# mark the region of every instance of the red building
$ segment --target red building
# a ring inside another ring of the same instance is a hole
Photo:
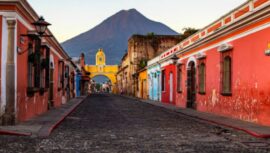
[[[162,102],[169,102],[170,88],[174,90],[172,95],[173,98],[172,103],[180,107],[186,107],[195,109],[200,111],[213,113],[265,125],[270,125],[270,73],[267,71],[270,66],[270,9],[270,0],[255,0],[247,2],[201,30],[192,36],[183,41],[173,48],[160,55],[160,60],[165,76],[164,82],[165,90],[162,94]],[[177,65],[165,64],[175,53],[179,58]],[[173,80],[173,87],[170,87],[170,75]]]
[[[14,124],[18,122],[26,120],[34,116],[45,112],[52,107],[59,107],[74,95],[72,89],[70,87],[74,88],[72,84],[70,75],[74,70],[74,66],[70,62],[69,57],[49,30],[46,30],[43,36],[48,35],[45,37],[41,37],[33,23],[39,20],[39,17],[26,0],[11,0],[9,1],[0,1],[0,61],[0,65],[1,69],[0,74],[1,79],[0,84],[1,88],[0,95],[1,99],[0,104],[0,122],[3,124]]]
[[[161,101],[166,103],[175,104],[176,104],[176,71],[176,67],[172,60],[169,60],[161,64],[161,77],[162,75],[161,82]]]

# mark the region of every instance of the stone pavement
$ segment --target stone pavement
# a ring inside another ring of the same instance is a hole
[[[72,99],[65,104],[60,107],[56,108],[53,108],[47,112],[41,115],[35,117],[25,122],[20,123],[14,126],[0,126],[0,135],[2,134],[7,135],[28,136],[37,137],[35,136],[41,137],[45,137],[49,136],[53,129],[65,119],[65,117],[69,115],[72,111],[76,109],[79,105],[86,97],[79,97]]]
[[[260,138],[270,138],[270,127],[266,126],[259,125],[257,124],[244,121],[213,114],[212,113],[200,112],[193,109],[190,109],[177,107],[173,105],[160,102],[156,101],[140,99],[126,96],[129,98],[136,99],[143,102],[160,107],[162,107],[176,112],[185,115],[209,122],[216,124],[243,131],[253,136]]]
[[[224,153],[266,153],[270,152],[270,139],[260,138],[253,137],[243,132],[229,128],[225,128],[175,112],[162,107],[158,107],[139,101],[128,98],[107,94],[97,94],[88,96],[79,106],[76,110],[66,117],[64,121],[47,137],[36,137],[0,136],[0,153],[12,153],[17,152],[34,153],[46,153],[51,152],[72,153],[76,152],[83,153],[175,153]]]

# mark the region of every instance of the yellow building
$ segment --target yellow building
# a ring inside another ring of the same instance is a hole
[[[138,75],[138,83],[137,87],[138,91],[137,94],[138,98],[147,99],[148,99],[148,84],[147,80],[148,80],[147,70],[145,69],[142,70],[137,73]]]
[[[97,76],[105,76],[111,81],[112,85],[112,92],[115,93],[116,89],[116,74],[118,71],[118,65],[106,65],[106,56],[103,50],[101,49],[99,49],[96,54],[96,65],[86,65],[85,68],[86,71],[90,72],[90,76],[89,76],[91,79]]]

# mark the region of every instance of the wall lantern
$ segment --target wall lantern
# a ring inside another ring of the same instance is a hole
[[[39,21],[37,21],[33,23],[32,23],[35,27],[37,31],[37,33],[41,36],[44,34],[47,29],[47,27],[51,25],[50,23],[46,22],[42,16],[37,20]]]
[[[270,43],[268,43],[268,49],[265,50],[265,54],[266,56],[270,56]]]
[[[27,37],[31,38],[30,37],[34,38],[39,37],[54,37],[51,35],[44,35],[44,34],[46,31],[48,26],[52,25],[51,24],[45,21],[43,17],[42,16],[35,22],[31,24],[35,26],[36,31],[28,31],[28,33],[26,34],[21,34],[21,38],[20,39],[21,43],[24,43],[24,38],[22,37]],[[26,49],[22,51],[23,50],[19,47],[18,46],[17,51],[18,54],[22,54],[28,51],[30,49],[28,48]]]
[[[171,60],[172,60],[174,65],[176,65],[179,58],[175,53],[171,58]]]

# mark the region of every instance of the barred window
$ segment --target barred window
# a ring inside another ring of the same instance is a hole
[[[41,60],[40,67],[40,87],[42,90],[45,89],[45,61],[44,54],[44,50],[43,48],[40,54],[40,62]]]
[[[28,47],[28,63],[27,61],[28,65],[28,74],[27,72],[28,78],[27,76],[28,80],[28,88],[33,88],[34,86],[34,80],[33,82],[34,78],[33,80],[34,76],[33,73],[34,69],[33,71],[34,67],[34,56],[33,47],[33,43],[31,42],[29,42]]]
[[[45,66],[46,64],[45,73],[45,88],[49,88],[50,84],[49,80],[50,82],[49,76],[50,78],[50,48],[48,47],[46,47],[46,57],[45,61],[46,59],[45,63],[46,62]]]
[[[230,95],[231,93],[231,82],[232,84],[231,74],[232,70],[231,72],[231,61],[232,61],[230,56],[226,56],[225,58],[224,56],[223,62],[223,66],[222,81],[222,93],[226,95]]]
[[[162,70],[162,91],[165,91],[165,88],[166,84],[165,86],[166,81],[165,70]]]
[[[40,59],[41,49],[41,40],[40,38],[36,38],[35,41],[35,46],[34,61],[34,87],[36,88],[40,88],[40,74],[41,68],[40,70],[41,64],[40,65],[41,61]]]
[[[58,90],[62,90],[64,87],[64,62],[63,61],[59,61],[58,64]]]
[[[205,83],[206,78],[206,74],[205,70],[206,72],[205,63],[202,63],[200,64],[198,70],[199,68],[199,93],[201,94],[205,94],[205,89],[206,81]]]
[[[177,73],[177,90],[180,94],[182,91],[182,67],[181,69],[182,65],[178,65],[177,70],[178,70]]]

